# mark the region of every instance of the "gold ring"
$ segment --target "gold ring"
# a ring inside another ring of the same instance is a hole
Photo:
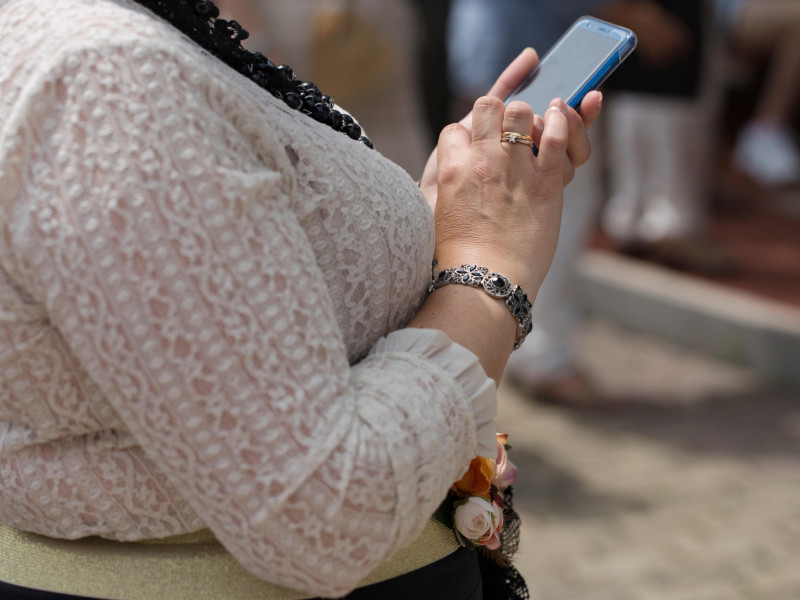
[[[533,140],[532,136],[528,135],[524,135],[516,132],[510,132],[506,131],[502,133],[500,142],[519,143],[532,147],[533,145]]]

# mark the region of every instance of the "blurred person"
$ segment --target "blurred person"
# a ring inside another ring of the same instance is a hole
[[[650,0],[640,3],[616,4],[606,12],[611,19],[635,28],[640,37],[638,51],[618,70],[609,86],[614,92],[606,114],[605,127],[606,164],[608,171],[609,197],[602,213],[601,223],[605,231],[623,252],[657,261],[678,269],[717,275],[730,272],[733,266],[730,258],[708,233],[708,208],[713,132],[709,125],[718,94],[706,66],[709,52],[704,5],[696,0]]]
[[[796,0],[718,0],[719,20],[727,34],[733,51],[748,58],[766,62],[766,71],[755,110],[749,121],[739,131],[733,153],[733,162],[738,169],[763,186],[781,186],[800,182],[800,147],[797,142],[793,124],[797,116],[797,105],[800,98],[800,3]]]
[[[416,11],[408,0],[233,0],[222,0],[220,9],[255,31],[254,39],[246,43],[247,47],[275,57],[275,61],[290,63],[299,77],[314,82],[359,119],[359,123],[385,156],[413,174],[421,172],[430,148],[423,112],[417,61],[417,49],[421,33]]]
[[[488,484],[453,526],[478,545],[496,544],[504,515],[489,483],[507,462],[495,430],[496,386],[508,357],[528,333],[530,307],[555,252],[564,186],[590,153],[586,128],[600,113],[599,93],[586,95],[579,113],[554,101],[539,129],[525,103],[505,105],[496,98],[510,93],[537,62],[534,51],[523,51],[468,117],[444,130],[419,183],[376,151],[354,121],[316,87],[241,45],[247,33],[205,0],[0,0],[0,384],[0,598],[11,600],[93,598],[242,600],[349,596],[358,600],[491,598],[500,591],[482,576],[483,555],[461,546],[452,530],[431,517],[459,477]],[[486,265],[488,270],[468,269],[485,287],[455,277],[463,263]],[[504,142],[504,131],[528,136],[541,150]],[[444,275],[430,281],[434,254]],[[483,476],[471,477],[475,460]]]

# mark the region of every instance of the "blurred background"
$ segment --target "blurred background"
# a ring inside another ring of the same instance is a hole
[[[523,540],[517,563],[537,600],[797,600],[800,596],[800,158],[797,142],[800,92],[800,0],[266,0],[219,1],[225,17],[238,19],[252,34],[246,45],[294,68],[298,78],[314,82],[358,119],[378,148],[417,179],[442,126],[459,119],[525,45],[535,47],[541,56],[575,18],[587,13],[634,29],[640,47],[605,86],[603,119],[592,131],[593,157],[567,189],[560,248],[536,305],[533,335],[513,359],[501,388],[500,427],[509,433],[520,473],[514,502],[523,519]]]

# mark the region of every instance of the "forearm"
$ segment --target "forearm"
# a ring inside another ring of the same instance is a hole
[[[527,105],[513,102],[507,110],[498,98],[483,97],[475,103],[472,134],[460,125],[450,126],[441,133],[438,151],[437,203],[435,212],[437,257],[441,269],[472,263],[503,275],[514,285],[519,285],[532,302],[548,270],[556,244],[562,206],[564,175],[569,165],[566,155],[569,144],[568,108],[562,102],[546,112],[539,153],[535,158],[528,148],[502,148],[502,130],[528,132],[533,130],[533,114]],[[476,355],[488,376],[499,382],[517,335],[517,319],[504,302],[477,288],[455,284],[444,286],[432,292],[409,326],[439,329]]]
[[[455,342],[466,348],[478,357],[480,363],[489,377],[499,383],[514,343],[516,332],[516,322],[503,301],[491,297],[480,289],[462,285],[447,285],[431,293],[420,310],[407,326],[415,328],[428,328],[441,330]]]

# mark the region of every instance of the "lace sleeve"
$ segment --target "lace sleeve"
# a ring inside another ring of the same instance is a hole
[[[23,289],[44,305],[52,324],[148,456],[164,473],[233,555],[256,576],[316,594],[344,594],[374,567],[414,538],[477,450],[477,428],[485,433],[493,415],[494,392],[473,357],[466,352],[454,363],[441,336],[431,345],[423,333],[404,332],[410,341],[377,349],[357,367],[350,367],[325,283],[307,239],[290,206],[291,185],[284,160],[261,139],[255,144],[245,108],[233,106],[223,87],[179,53],[153,42],[110,51],[74,51],[40,82],[24,119],[16,119],[20,161],[8,163],[3,185],[11,185],[4,236],[11,251],[3,265]]]

